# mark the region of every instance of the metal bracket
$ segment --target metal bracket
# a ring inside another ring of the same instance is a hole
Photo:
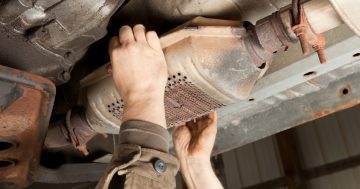
[[[33,181],[37,174],[40,161],[40,156],[42,145],[47,129],[54,100],[55,92],[55,87],[53,83],[45,78],[10,68],[0,66],[0,88],[4,91],[10,90],[11,92],[7,94],[8,98],[2,99],[6,101],[3,111],[0,114],[0,188],[10,188],[18,187],[22,188],[27,186]],[[21,91],[21,93],[14,93],[13,91]]]

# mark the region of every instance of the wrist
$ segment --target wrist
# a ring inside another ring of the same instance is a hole
[[[125,105],[123,115],[123,120],[124,122],[128,120],[138,120],[147,121],[161,126],[165,128],[166,128],[165,112],[164,103],[164,97],[157,96],[153,96],[149,95],[142,98],[135,98],[124,100]]]
[[[211,167],[211,164],[210,157],[205,159],[201,158],[193,159],[188,160],[188,164],[192,165],[196,165],[197,167],[201,167],[203,168],[208,167],[206,168]]]
[[[212,168],[210,158],[203,159],[199,158],[190,158],[186,160],[180,160],[181,172],[185,182],[187,185],[189,189],[199,189],[203,188],[216,189],[222,189],[221,183],[220,183],[215,174]]]
[[[189,154],[182,156],[183,155],[178,155],[178,158],[180,162],[192,164],[191,163],[206,165],[210,163],[211,163],[210,158],[211,158],[211,154],[203,153],[198,153],[194,155],[193,154]]]
[[[128,107],[132,107],[137,106],[143,104],[163,104],[164,102],[164,93],[140,93],[142,94],[137,93],[135,94],[126,95],[126,98],[124,98],[124,102],[127,108]]]
[[[186,172],[190,173],[191,172],[197,172],[200,170],[202,171],[212,169],[210,158],[199,158],[189,157],[185,159],[179,159],[180,163],[180,165],[182,172],[186,173]]]

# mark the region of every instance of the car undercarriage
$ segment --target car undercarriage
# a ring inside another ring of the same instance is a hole
[[[88,1],[52,0],[0,0],[0,183],[0,187],[23,188],[34,182],[43,183],[72,183],[93,182],[99,179],[111,158],[121,123],[121,115],[124,105],[114,86],[109,70],[108,42],[118,31],[122,25],[144,24],[147,29],[158,32],[168,66],[169,75],[165,103],[169,133],[176,126],[215,110],[219,116],[218,133],[213,153],[218,154],[258,140],[315,119],[360,104],[360,40],[359,7],[355,0],[314,0],[310,1],[270,0],[199,0],[191,1],[175,0],[171,1],[115,0]]]

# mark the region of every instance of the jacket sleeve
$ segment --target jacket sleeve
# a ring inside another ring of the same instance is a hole
[[[175,188],[175,177],[179,168],[178,160],[172,155],[168,154],[169,142],[169,134],[167,130],[160,126],[152,123],[138,120],[133,120],[122,123],[119,136],[119,143],[117,149],[114,153],[111,165],[110,165],[102,179],[99,182],[96,188],[99,189],[108,189],[111,182],[115,174],[121,176],[124,180],[122,188],[128,189],[153,188],[167,188]]]

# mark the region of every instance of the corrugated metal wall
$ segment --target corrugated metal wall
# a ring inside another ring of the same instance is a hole
[[[325,118],[313,121],[295,129],[296,136],[296,140],[298,144],[302,161],[302,165],[305,169],[349,158],[360,154],[360,108],[358,105],[357,107],[334,114]],[[360,167],[356,167],[311,180],[308,185],[312,188],[320,189],[324,188],[343,189],[360,189]]]
[[[276,143],[271,136],[268,138],[264,139],[237,149],[228,152],[223,154],[223,158],[225,169],[226,180],[228,188],[242,188],[250,186],[267,181],[281,177],[283,175],[281,167],[281,163],[278,155]]]
[[[295,139],[296,146],[302,169],[309,169],[337,161],[346,159],[360,154],[360,108],[359,106],[307,123],[291,130]],[[226,180],[226,186],[230,189],[238,189],[247,187],[284,176],[279,153],[275,136],[273,136],[222,154],[225,168]],[[348,169],[316,178],[306,182],[306,187],[313,189],[360,189],[360,166]]]

